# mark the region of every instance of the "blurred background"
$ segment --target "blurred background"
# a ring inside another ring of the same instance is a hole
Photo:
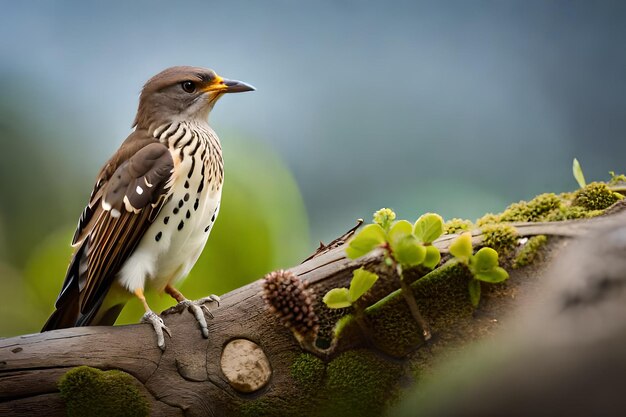
[[[579,157],[588,180],[608,178],[608,170],[624,171],[626,116],[626,3],[619,1],[400,1],[396,2],[330,1],[209,2],[203,1],[176,2],[142,1],[93,3],[82,1],[3,2],[0,18],[0,222],[0,337],[38,331],[53,308],[71,252],[69,241],[99,169],[129,133],[142,83],[159,71],[171,65],[209,66],[225,77],[243,80],[257,86],[257,92],[222,98],[211,115],[211,123],[222,139],[227,167],[222,210],[203,257],[181,289],[191,298],[223,293],[258,278],[272,269],[291,266],[309,255],[321,240],[330,241],[381,206],[393,207],[401,218],[415,219],[424,211],[437,211],[445,217],[476,218],[488,211],[500,211],[509,203],[547,191],[559,192],[577,188],[571,173],[571,158]],[[142,316],[139,302],[130,302],[118,323],[135,322]],[[149,300],[157,311],[173,303],[154,294]]]

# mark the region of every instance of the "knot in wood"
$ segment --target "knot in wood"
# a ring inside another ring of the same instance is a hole
[[[272,371],[268,358],[260,346],[253,342],[246,339],[234,339],[227,343],[222,352],[220,363],[222,371],[232,388],[239,392],[246,393],[250,393],[258,390],[265,386],[269,381]]]

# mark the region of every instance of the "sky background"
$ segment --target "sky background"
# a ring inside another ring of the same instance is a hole
[[[449,216],[473,217],[543,191],[560,191],[574,187],[569,168],[574,155],[580,159],[589,178],[605,178],[607,170],[624,170],[626,118],[626,8],[623,2],[546,1],[413,1],[388,3],[347,1],[305,3],[284,0],[265,2],[87,2],[81,1],[5,2],[1,20],[0,70],[6,99],[17,98],[28,110],[29,123],[69,125],[70,133],[58,145],[81,154],[80,168],[90,178],[130,131],[140,88],[147,78],[168,66],[185,64],[211,67],[224,76],[248,81],[258,88],[256,93],[223,98],[212,115],[212,124],[226,143],[233,131],[265,143],[281,156],[297,180],[308,211],[314,239],[328,239],[381,206],[393,206],[403,217],[415,217],[423,210],[434,210]]]
[[[607,179],[609,170],[625,172],[626,138],[626,3],[619,1],[415,1],[395,2],[329,1],[301,2],[284,0],[263,2],[158,1],[108,2],[66,1],[3,1],[0,16],[0,86],[2,90],[0,126],[10,126],[24,134],[24,146],[2,154],[5,166],[0,192],[0,231],[10,229],[19,206],[11,199],[16,192],[24,200],[58,174],[67,185],[50,198],[67,202],[57,212],[50,210],[41,221],[46,232],[76,221],[99,169],[129,133],[142,84],[152,75],[171,65],[195,65],[213,68],[221,75],[255,84],[257,92],[223,97],[211,115],[211,123],[225,145],[251,140],[275,155],[293,176],[308,213],[307,249],[342,234],[359,217],[369,219],[373,211],[386,205],[395,209],[400,217],[414,219],[426,211],[437,211],[445,217],[476,218],[488,211],[499,211],[512,202],[546,191],[562,192],[577,187],[570,172],[573,157],[579,158],[588,179]],[[47,167],[44,177],[31,184],[23,179],[30,174],[28,149],[37,149]],[[237,158],[237,153],[226,154],[226,187],[229,180],[229,158]],[[12,133],[0,136],[3,146],[16,140]],[[273,165],[259,167],[271,173]]]

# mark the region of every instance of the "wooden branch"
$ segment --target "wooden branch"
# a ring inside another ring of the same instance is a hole
[[[73,328],[0,340],[0,415],[65,415],[66,403],[59,392],[58,381],[71,369],[84,365],[103,370],[121,370],[130,375],[139,393],[149,403],[151,415],[212,415],[254,415],[252,406],[262,405],[265,398],[272,398],[271,404],[291,407],[289,397],[295,384],[292,369],[295,359],[307,353],[294,335],[264,304],[261,279],[222,296],[221,306],[211,309],[214,317],[209,323],[210,337],[204,340],[190,313],[169,315],[164,318],[174,337],[166,339],[166,349],[163,353],[156,345],[152,327],[144,324],[122,326]],[[442,318],[434,315],[431,303],[445,302],[419,293],[420,308],[433,324],[434,341],[427,343],[431,348],[477,333],[493,331],[499,317],[504,316],[512,303],[518,302],[525,287],[537,282],[536,269],[512,272],[511,283],[484,294],[485,302],[478,315],[471,310],[460,318]],[[329,289],[348,285],[353,269],[363,266],[377,269],[382,262],[383,251],[376,251],[358,260],[347,260],[340,245],[289,270],[309,284],[309,288],[317,297],[315,307],[323,323],[335,324],[329,317],[334,313],[322,306],[321,297]],[[617,222],[626,222],[623,211],[613,215],[582,221],[522,224],[515,225],[520,236],[544,235],[573,238]],[[310,348],[308,353],[327,364],[345,351],[364,349],[371,351],[384,360],[390,360],[389,352],[381,351],[376,343],[359,334],[351,338],[348,332],[346,344],[332,346],[330,350]],[[445,236],[434,244],[445,253],[454,236]],[[246,358],[255,357],[254,361],[236,361],[238,354],[223,353],[227,345]],[[380,299],[394,289],[382,284],[376,299]],[[265,415],[289,415],[288,411],[273,413],[265,409]],[[480,245],[480,232],[473,235],[474,245]],[[398,314],[404,314],[407,305],[398,304]],[[557,238],[553,247],[555,254],[562,246]],[[415,343],[413,351],[424,344],[423,340]],[[435,356],[432,349],[421,357]],[[249,364],[261,364],[259,370]],[[303,399],[302,404],[312,404]]]

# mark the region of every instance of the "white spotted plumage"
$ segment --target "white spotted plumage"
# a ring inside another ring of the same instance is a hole
[[[206,243],[214,222],[218,214],[221,197],[223,178],[221,147],[218,137],[205,121],[198,120],[176,122],[156,128],[152,134],[168,147],[174,161],[174,169],[169,182],[169,191],[166,203],[144,235],[133,253],[123,265],[118,275],[118,282],[131,292],[138,288],[150,287],[160,291],[168,284],[173,284],[186,276],[197,261]],[[216,170],[215,163],[220,166]]]

